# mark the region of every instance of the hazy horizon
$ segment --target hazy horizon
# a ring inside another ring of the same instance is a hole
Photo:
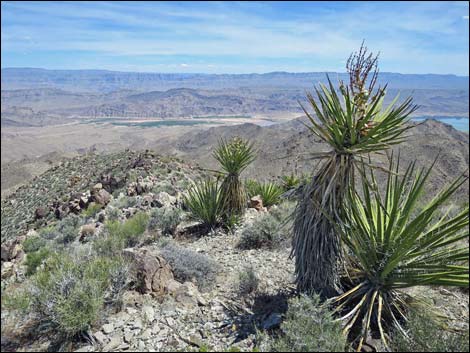
[[[155,74],[176,75],[264,75],[280,73],[287,74],[300,74],[323,73],[346,74],[346,71],[329,71],[325,70],[313,71],[280,71],[258,72],[248,72],[244,73],[236,72],[209,73],[205,72],[183,72],[179,71],[171,72],[147,71],[129,71],[123,70],[101,69],[96,68],[84,69],[70,69],[33,67],[1,67],[1,70],[7,70],[11,69],[22,70],[34,70],[57,71],[87,71],[106,72],[129,73]],[[380,71],[380,74],[414,75],[426,75],[445,76],[468,77],[470,75],[462,75],[450,73],[404,73],[398,72]]]

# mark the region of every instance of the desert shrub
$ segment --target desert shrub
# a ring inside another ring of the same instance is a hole
[[[193,184],[193,187],[188,190],[187,195],[184,196],[184,204],[188,209],[192,218],[200,222],[208,228],[212,228],[216,226],[220,223],[223,211],[223,202],[221,194],[220,187],[217,182],[209,179]]]
[[[43,247],[38,250],[33,252],[28,253],[26,256],[25,262],[26,270],[26,276],[30,276],[37,272],[36,271],[39,266],[52,254],[52,252],[49,248],[45,247]]]
[[[174,186],[168,181],[162,181],[153,186],[151,190],[152,193],[157,194],[161,192],[165,192],[171,195],[176,195],[176,190]]]
[[[122,195],[116,199],[112,200],[109,205],[110,206],[118,209],[122,209],[131,207],[135,207],[137,203],[137,201],[136,197],[131,197]]]
[[[75,258],[65,253],[61,253],[50,257],[43,270],[39,271],[32,280],[31,294],[33,299],[32,307],[42,320],[51,324],[62,334],[68,337],[87,331],[95,321],[102,310],[113,282],[113,274],[122,264],[121,260],[101,257],[85,257]]]
[[[447,332],[431,317],[424,312],[413,311],[410,315],[406,329],[408,338],[398,331],[392,333],[390,345],[392,351],[399,352],[469,352],[469,333],[468,329],[464,332]]]
[[[31,303],[31,298],[30,293],[23,289],[2,289],[2,296],[1,305],[2,309],[18,311],[22,313],[27,313],[30,307]]]
[[[239,292],[243,297],[243,295],[247,295],[253,293],[257,291],[259,284],[259,279],[256,274],[253,268],[252,267],[248,267],[243,271],[239,273],[239,281],[238,288]]]
[[[124,239],[125,243],[125,246],[131,247],[136,245],[139,241],[140,237],[144,232],[147,226],[149,217],[145,212],[139,212],[129,219],[122,223],[114,221],[108,222],[106,225],[108,232],[120,238]]]
[[[169,262],[173,270],[176,279],[182,282],[196,280],[197,284],[202,288],[208,287],[215,282],[214,281],[219,268],[218,264],[213,260],[206,256],[182,247],[170,242],[165,245],[160,251],[165,260]]]
[[[69,244],[75,240],[79,233],[79,227],[85,223],[84,219],[75,215],[70,215],[56,224],[56,229],[60,236],[56,238],[56,242],[63,244]]]
[[[99,204],[92,202],[94,203],[90,203],[87,208],[83,212],[84,217],[88,218],[93,217],[102,209],[102,206]]]
[[[345,351],[346,343],[345,337],[342,333],[341,324],[333,319],[332,314],[325,305],[320,303],[319,297],[315,295],[311,297],[303,295],[289,300],[288,310],[283,321],[280,326],[281,332],[277,337],[269,338],[266,334],[260,333],[259,338],[261,348],[262,351],[281,352],[340,352]]]
[[[151,211],[148,227],[151,230],[161,229],[163,234],[174,234],[174,233],[182,218],[182,211],[180,208],[172,207],[163,207],[155,209]]]
[[[106,216],[108,220],[113,221],[114,221],[118,220],[121,214],[121,210],[115,207],[111,207],[113,206],[106,208]]]
[[[241,232],[241,237],[237,247],[244,249],[254,249],[266,247],[267,248],[276,248],[282,245],[287,240],[289,232],[283,225],[281,221],[270,213],[267,213],[253,220],[254,221],[244,227]]]
[[[250,198],[259,194],[263,202],[263,206],[269,207],[280,202],[280,197],[284,191],[281,187],[274,183],[270,182],[266,182],[262,183],[254,180],[250,180],[245,183],[248,195]]]
[[[58,238],[60,235],[60,234],[55,227],[51,225],[43,228],[38,231],[39,236],[44,239],[51,240]]]
[[[31,236],[26,239],[23,243],[23,248],[26,253],[29,253],[34,252],[38,250],[46,245],[47,241],[39,236]]]

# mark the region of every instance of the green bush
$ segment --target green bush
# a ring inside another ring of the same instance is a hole
[[[243,249],[272,248],[276,248],[282,245],[287,240],[289,232],[280,220],[270,213],[267,213],[255,219],[254,219],[252,223],[245,226],[241,232],[241,237],[237,247]]]
[[[252,267],[248,267],[243,271],[239,273],[239,292],[242,296],[250,294],[256,292],[258,288],[259,284],[259,279],[254,271]]]
[[[115,290],[112,284],[116,281],[113,277],[117,269],[124,266],[121,260],[98,257],[89,257],[83,256],[75,258],[65,253],[52,255],[46,262],[44,269],[38,272],[32,279],[31,295],[33,300],[32,305],[33,310],[39,315],[42,321],[50,323],[62,334],[69,337],[88,330],[102,312],[107,297],[112,297],[109,293]]]
[[[27,291],[20,289],[2,289],[1,304],[2,309],[18,311],[22,313],[27,313],[30,307],[31,301],[31,295]]]
[[[274,183],[269,182],[261,183],[257,181],[253,180],[248,180],[245,184],[249,198],[253,197],[257,195],[260,195],[263,202],[263,206],[269,207],[280,202],[280,197],[284,191],[281,187]]]
[[[51,225],[43,228],[38,231],[39,236],[44,239],[51,240],[55,239],[61,236],[60,235],[60,234],[55,227]]]
[[[406,329],[408,337],[407,339],[401,332],[395,331],[391,336],[390,346],[392,351],[399,352],[469,352],[469,333],[468,328],[464,333],[447,332],[431,317],[425,313],[421,312],[413,311],[409,318]]]
[[[25,264],[26,268],[26,276],[30,276],[37,272],[36,271],[39,266],[50,256],[52,252],[49,248],[45,247],[43,247],[38,250],[33,252],[28,253],[26,256]]]
[[[163,234],[174,234],[175,231],[182,219],[182,210],[178,208],[174,207],[163,207],[152,210],[150,215],[150,219],[148,224],[148,228],[152,230],[161,229]]]
[[[259,332],[259,339],[262,351],[281,352],[340,352],[345,351],[346,345],[346,339],[342,332],[341,324],[333,319],[332,314],[325,305],[320,303],[318,295],[311,297],[303,296],[289,300],[288,310],[283,321],[280,326],[281,332],[277,337],[270,338],[265,334]]]
[[[281,177],[282,187],[284,191],[287,191],[291,189],[295,188],[300,185],[301,181],[301,179],[293,174],[289,175],[286,175]]]
[[[215,261],[204,255],[203,255],[169,242],[160,250],[161,255],[169,262],[174,273],[176,279],[182,282],[196,280],[197,284],[202,288],[208,287],[214,283],[215,277],[219,269],[218,265]]]
[[[34,252],[45,246],[47,242],[46,240],[38,236],[31,236],[26,239],[23,243],[23,248],[26,253],[29,253]]]
[[[96,239],[93,244],[96,251],[101,254],[105,254],[109,255],[119,253],[123,248],[136,246],[140,242],[142,235],[145,231],[148,223],[149,215],[143,212],[139,212],[123,223],[116,221],[108,221],[105,223],[106,233],[103,237]]]
[[[101,211],[102,207],[101,205],[93,202],[89,204],[86,210],[84,210],[83,215],[87,218],[94,217],[97,213]]]

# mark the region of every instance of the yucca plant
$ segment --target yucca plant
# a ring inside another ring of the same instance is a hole
[[[285,175],[281,177],[282,186],[285,192],[292,189],[295,188],[300,185],[301,181],[301,179],[292,173],[293,174],[287,175]]]
[[[317,100],[310,94],[306,95],[315,114],[310,113],[302,106],[309,122],[308,129],[329,146],[330,152],[313,153],[313,157],[321,160],[309,182],[302,188],[296,209],[293,230],[293,243],[291,256],[295,256],[295,267],[297,287],[300,291],[311,292],[319,292],[326,297],[336,295],[340,289],[338,268],[342,261],[342,253],[340,237],[335,231],[334,224],[342,222],[341,206],[349,189],[354,188],[355,165],[361,156],[375,152],[381,152],[404,140],[404,133],[412,126],[406,125],[409,115],[417,108],[412,103],[412,97],[396,106],[397,98],[385,109],[381,109],[385,93],[385,88],[380,88],[373,94],[374,86],[377,79],[377,56],[366,55],[367,49],[362,45],[359,53],[351,55],[346,67],[350,75],[349,88],[340,81],[339,94],[328,77],[328,87],[322,84],[316,90]]]
[[[372,327],[379,332],[384,344],[387,345],[386,324],[393,323],[395,327],[404,332],[401,326],[414,299],[401,290],[408,287],[437,285],[469,287],[469,273],[468,260],[469,254],[468,241],[461,243],[462,239],[468,238],[469,212],[468,205],[458,213],[450,218],[438,211],[468,178],[459,177],[439,193],[421,209],[416,213],[415,209],[423,193],[431,168],[417,170],[414,162],[408,166],[402,177],[399,176],[399,162],[394,162],[392,157],[389,168],[393,172],[388,174],[384,190],[380,191],[373,170],[369,171],[370,176],[362,182],[362,198],[357,190],[349,189],[348,200],[343,207],[346,223],[342,223],[340,232],[352,259],[345,279],[348,287],[345,293],[331,300],[337,305],[336,311],[341,312],[345,333],[356,327],[360,333],[356,336],[357,349],[360,350]],[[361,172],[366,173],[363,167]]]
[[[189,210],[193,218],[201,222],[208,229],[216,227],[220,223],[223,212],[223,201],[219,184],[217,180],[206,179],[193,185],[184,196],[184,204]]]
[[[243,185],[240,179],[240,175],[255,158],[255,154],[253,144],[236,136],[231,141],[220,140],[218,146],[213,154],[214,158],[220,163],[224,178],[221,185],[221,192],[225,216],[229,218],[235,215],[241,215],[246,205],[246,193]]]
[[[254,196],[259,195],[263,202],[263,207],[269,207],[279,203],[281,198],[280,198],[284,191],[280,186],[272,182],[259,182],[255,180],[250,180],[245,183],[248,195],[250,198]]]

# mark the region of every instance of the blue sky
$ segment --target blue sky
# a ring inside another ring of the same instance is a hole
[[[363,38],[370,50],[381,52],[380,71],[407,73],[428,73],[469,75],[469,2],[53,2],[27,2],[1,1],[1,67],[38,67],[52,69],[98,69],[151,72],[257,73],[277,71],[303,72],[314,71],[344,71],[345,62],[351,51],[358,48]]]

